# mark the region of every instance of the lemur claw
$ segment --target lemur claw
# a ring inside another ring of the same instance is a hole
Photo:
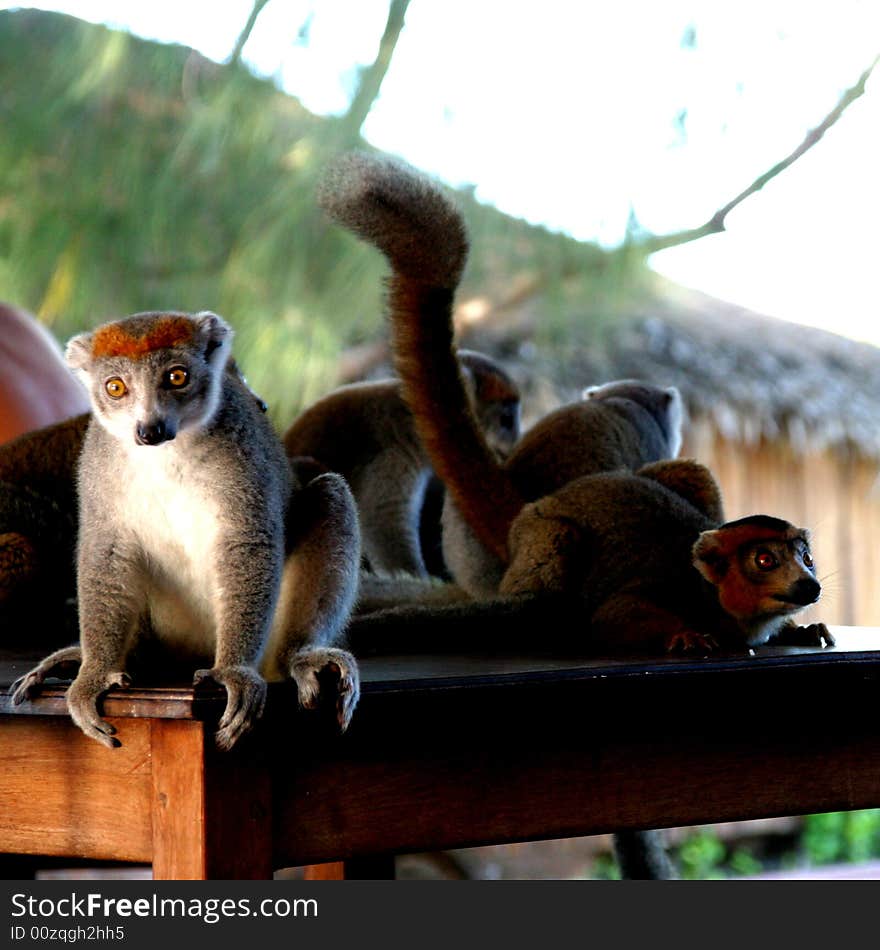
[[[219,721],[214,743],[222,750],[230,750],[241,737],[251,730],[264,711],[267,691],[266,683],[256,671],[247,666],[230,666],[198,670],[194,676],[194,685],[198,686],[209,680],[224,687],[227,693],[227,704],[224,712]]]
[[[820,622],[799,626],[789,630],[782,640],[784,644],[800,646],[827,648],[835,646],[836,640],[825,624]]]
[[[681,630],[670,635],[666,641],[666,652],[671,653],[706,655],[718,649],[718,642],[711,636],[688,630]]]
[[[114,686],[129,687],[131,678],[123,671],[96,672],[85,670],[82,666],[79,673],[67,692],[66,699],[71,718],[87,737],[94,739],[109,748],[115,748],[121,745],[120,741],[114,737],[117,730],[114,726],[101,718],[97,706],[100,697]]]
[[[304,708],[312,710],[317,708],[322,697],[322,681],[333,678],[335,693],[334,707],[339,728],[344,732],[348,727],[359,698],[359,675],[355,658],[347,651],[336,648],[318,648],[303,650],[296,654],[291,663],[290,673],[297,685],[300,703]]]

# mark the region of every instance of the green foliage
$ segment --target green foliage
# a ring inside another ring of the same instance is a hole
[[[591,869],[591,879],[598,880],[621,880],[621,873],[618,864],[612,855],[608,854],[598,854],[594,860]]]
[[[317,118],[267,80],[257,79],[238,63],[219,67],[185,47],[158,44],[61,15],[34,11],[1,11],[0,20],[0,298],[36,312],[61,338],[115,316],[147,309],[218,310],[238,328],[236,352],[253,385],[272,405],[277,422],[290,417],[302,404],[335,385],[337,358],[344,347],[375,338],[382,330],[382,277],[386,269],[378,254],[326,223],[314,204],[315,185],[329,156],[352,138],[338,120]],[[502,298],[513,275],[535,275],[544,297],[540,334],[547,343],[584,339],[600,316],[611,287],[629,285],[630,264],[598,249],[508,218],[461,195],[474,245],[462,297],[494,291]]]
[[[801,844],[804,855],[809,864],[820,865],[838,862],[861,862],[880,856],[880,809],[865,810],[814,815],[806,818]]]
[[[724,877],[721,867],[726,855],[726,849],[723,843],[713,831],[701,830],[685,840],[678,850],[677,859],[680,874],[683,879],[716,879]]]

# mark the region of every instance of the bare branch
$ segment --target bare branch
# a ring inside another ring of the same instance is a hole
[[[404,25],[404,20],[410,0],[391,0],[385,28],[374,63],[363,70],[358,87],[347,112],[342,121],[345,129],[352,139],[356,138],[374,103],[391,62],[392,56]]]
[[[268,2],[268,0],[255,0],[247,21],[238,38],[229,60],[229,64],[235,64],[240,61],[243,49],[249,39],[258,17],[261,12]]]
[[[632,247],[647,254],[694,241],[706,236],[725,231],[725,218],[732,210],[749,197],[759,191],[770,181],[795,162],[824,136],[825,132],[834,125],[852,103],[864,94],[866,83],[880,59],[879,55],[861,75],[856,83],[843,94],[834,109],[813,129],[809,131],[801,143],[787,156],[757,178],[744,190],[720,209],[702,226],[665,235],[652,236],[632,242]]]

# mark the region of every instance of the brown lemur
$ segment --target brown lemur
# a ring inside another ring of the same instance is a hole
[[[227,704],[215,734],[218,747],[229,748],[254,725],[264,707],[267,679],[294,678],[303,707],[315,707],[322,689],[332,690],[340,726],[347,727],[360,692],[355,658],[337,645],[356,595],[360,549],[356,507],[344,479],[334,474],[320,475],[303,488],[295,483],[280,440],[240,377],[227,370],[233,331],[218,315],[150,312],[111,322],[71,339],[65,357],[90,392],[92,412],[81,451],[77,475],[79,510],[77,568],[80,644],[52,654],[15,685],[14,703],[30,698],[57,667],[81,663],[66,698],[71,716],[85,734],[110,747],[118,745],[113,726],[100,718],[97,701],[111,686],[128,684],[128,660],[135,651],[155,645],[172,659],[213,664],[195,673],[195,683],[211,680],[226,688]]]
[[[68,641],[77,631],[75,562],[77,515],[76,469],[91,413],[82,413],[54,424],[25,433],[0,446],[0,625],[4,631],[4,645],[58,645]],[[247,384],[234,360],[230,359],[227,370]],[[260,411],[267,411],[266,403],[254,393],[253,398]]]
[[[75,556],[77,513],[75,471],[89,417],[86,413],[22,435],[0,446],[0,617],[4,645],[58,645],[69,640],[76,630],[75,593]]]
[[[344,475],[358,504],[363,552],[372,572],[403,572],[420,578],[428,575],[420,541],[420,517],[432,471],[397,379],[350,384],[336,389],[303,411],[282,436],[286,450],[296,465],[317,464],[320,468]],[[471,407],[493,451],[506,458],[520,434],[520,393],[512,378],[497,361],[483,354],[461,349],[458,355]]]
[[[459,211],[438,187],[403,163],[357,154],[342,157],[328,172],[318,198],[332,218],[378,246],[393,265],[388,294],[396,366],[421,439],[433,466],[448,490],[443,522],[443,554],[457,583],[477,598],[496,593],[507,562],[507,538],[512,522],[525,503],[547,495],[575,478],[596,472],[637,468],[645,463],[676,456],[681,442],[682,406],[677,390],[626,379],[590,389],[585,399],[554,411],[532,426],[506,459],[498,459],[475,422],[456,358],[451,319],[452,301],[468,252],[467,232]]]
[[[806,533],[785,522],[760,516],[724,525],[720,493],[710,472],[694,461],[659,461],[677,454],[680,413],[676,391],[649,387],[600,391],[584,403],[553,413],[527,433],[505,463],[494,458],[471,414],[454,355],[451,312],[454,297],[469,245],[462,217],[438,186],[405,165],[385,159],[352,154],[337,162],[326,180],[321,202],[334,219],[381,249],[392,267],[388,295],[397,370],[429,458],[469,530],[476,536],[475,554],[460,550],[463,565],[447,555],[457,580],[479,596],[496,591],[502,596],[492,601],[443,607],[411,607],[375,614],[354,622],[349,635],[352,649],[428,649],[487,649],[486,636],[499,650],[513,646],[509,633],[518,616],[525,617],[528,643],[555,640],[556,647],[608,651],[744,649],[773,637],[833,644],[823,624],[798,629],[790,616],[820,595]],[[668,876],[653,833],[633,832],[618,840],[627,870],[649,876]],[[553,615],[562,623],[556,631],[547,619]]]
[[[495,457],[471,411],[453,345],[452,304],[469,245],[462,215],[440,187],[402,162],[352,153],[332,165],[319,197],[331,217],[378,247],[391,263],[388,296],[395,361],[406,399],[430,459],[466,521],[503,570],[494,591],[506,596],[561,593],[577,595],[592,622],[591,640],[606,647],[652,646],[658,632],[669,647],[686,647],[687,625],[672,620],[678,610],[694,616],[696,647],[705,645],[699,638],[716,637],[738,647],[753,646],[781,631],[783,618],[819,596],[805,532],[779,520],[761,516],[724,526],[720,491],[708,469],[691,460],[669,460],[679,449],[681,413],[677,391],[626,381],[596,388],[585,400],[549,414],[524,435],[506,461]],[[737,540],[737,553],[747,540],[773,546],[775,559],[787,567],[745,576],[745,590],[756,594],[742,612],[729,594],[741,572],[710,570],[712,556],[729,565],[731,537]],[[650,628],[626,620],[633,613],[659,618]]]

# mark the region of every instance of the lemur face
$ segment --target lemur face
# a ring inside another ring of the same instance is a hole
[[[750,621],[758,618],[789,615],[819,600],[821,586],[815,575],[815,565],[810,550],[808,532],[779,519],[762,516],[752,516],[703,533],[694,548],[694,564],[704,577],[716,586],[721,606],[729,614],[739,620]]]
[[[92,332],[76,336],[67,344],[66,359],[89,391],[95,417],[105,429],[126,445],[156,446],[173,440],[179,433],[207,425],[216,410],[219,398],[221,376],[229,355],[232,331],[216,314],[145,313],[102,325]]]

